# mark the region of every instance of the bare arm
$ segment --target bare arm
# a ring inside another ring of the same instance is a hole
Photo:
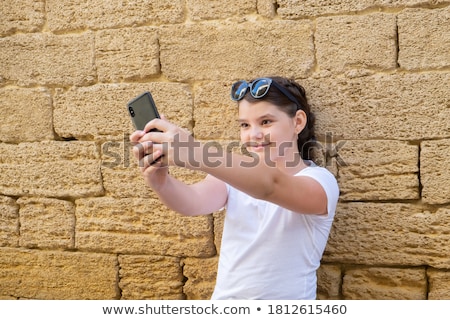
[[[154,190],[162,202],[171,209],[185,215],[191,216],[198,215],[206,215],[218,210],[225,206],[227,198],[227,192],[225,183],[212,176],[207,176],[203,181],[190,185],[188,185],[178,180],[171,176],[168,176],[165,184]]]
[[[327,196],[322,186],[315,180],[309,177],[299,176],[294,176],[283,171],[274,166],[268,166],[262,161],[255,162],[252,158],[250,166],[248,157],[237,154],[232,154],[232,161],[223,160],[226,165],[210,167],[203,165],[199,168],[202,171],[206,172],[244,192],[256,198],[268,201],[279,205],[292,211],[313,214],[327,214]]]
[[[230,154],[223,152],[214,155],[213,159],[205,159],[205,146],[194,140],[190,133],[164,120],[156,119],[147,124],[146,129],[147,133],[140,137],[139,141],[152,141],[156,144],[150,143],[145,149],[152,152],[148,157],[148,163],[164,154],[164,165],[173,165],[202,171],[213,176],[218,180],[227,183],[240,190],[256,198],[272,202],[295,212],[314,214],[327,214],[327,197],[325,191],[319,183],[312,178],[300,176],[296,176],[281,170],[276,166],[265,163],[264,159],[256,160],[240,154]],[[215,199],[215,194],[209,190],[210,186],[206,183],[192,187],[192,193],[188,194],[186,189],[179,193],[187,192],[186,201],[194,196],[205,195],[202,201],[207,201],[209,196]],[[168,190],[176,190],[177,183],[172,181]],[[159,163],[143,169],[150,170],[154,167],[163,165]],[[163,132],[148,132],[153,128],[157,128]],[[225,203],[227,197],[221,197],[219,202]],[[221,189],[217,187],[213,182],[212,186],[216,186],[216,191]],[[186,214],[194,214],[191,209]],[[162,201],[170,201],[167,197]]]

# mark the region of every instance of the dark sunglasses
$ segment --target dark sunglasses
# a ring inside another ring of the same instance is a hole
[[[234,101],[239,101],[243,99],[247,92],[249,90],[252,97],[258,99],[263,98],[268,92],[272,84],[292,102],[297,105],[297,110],[301,109],[300,105],[297,99],[285,88],[274,81],[270,78],[259,78],[249,83],[247,81],[243,80],[238,81],[233,84],[231,90],[231,99]]]

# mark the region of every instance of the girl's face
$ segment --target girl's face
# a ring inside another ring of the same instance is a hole
[[[291,161],[298,157],[297,137],[306,124],[306,114],[301,110],[297,111],[297,115],[292,118],[275,105],[263,100],[251,103],[242,99],[239,103],[239,115],[238,120],[240,128],[240,135],[241,141],[246,147],[248,151],[274,163],[281,161]]]

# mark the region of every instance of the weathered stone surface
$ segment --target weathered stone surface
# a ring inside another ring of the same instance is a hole
[[[126,28],[122,29],[105,30],[97,32],[95,39],[96,55],[96,62],[99,80],[103,82],[119,82],[125,80],[139,80],[159,74],[159,48],[156,28]]]
[[[11,34],[15,32],[36,32],[45,24],[45,0],[3,0],[0,9],[0,16],[2,17],[0,20],[0,36],[3,36]]]
[[[97,196],[103,193],[100,171],[100,158],[94,142],[79,142],[45,141],[38,143],[21,143],[17,145],[7,144],[0,144],[0,169],[2,173],[0,177],[0,194],[19,196],[69,197]]]
[[[422,192],[423,202],[431,204],[439,204],[450,203],[450,187],[449,183],[450,175],[450,140],[438,140],[434,141],[425,141],[421,143],[421,182],[423,187]]]
[[[10,37],[0,38],[0,61],[6,61],[0,64],[0,77],[7,81],[16,83],[22,86],[43,85],[55,86],[86,85],[94,83],[96,76],[94,61],[94,39],[92,33],[88,32],[81,34],[77,34],[63,35],[59,36],[48,33],[18,34]]]
[[[340,290],[342,283],[342,276],[343,276],[341,268],[339,266],[331,265],[324,265],[323,263],[317,271],[317,298],[320,300],[336,300],[340,299]]]
[[[183,260],[184,267],[183,268],[184,276],[187,278],[184,287],[184,292],[188,300],[209,300],[213,292],[216,281],[218,257],[214,257],[209,259],[187,258]]]
[[[345,299],[354,300],[421,300],[426,299],[427,293],[427,281],[425,268],[413,269],[377,268],[362,268],[360,269],[354,269],[346,271],[343,282],[343,294]]]
[[[445,8],[434,10],[430,10],[424,9],[420,10],[414,9],[407,9],[398,14],[399,53],[398,59],[400,67],[410,70],[415,70],[435,68],[438,69],[450,66],[450,56],[449,52],[450,42],[450,6]]]
[[[371,69],[390,70],[395,68],[397,64],[396,25],[396,19],[395,15],[389,14],[378,13],[369,15],[357,16],[336,16],[317,19],[317,29],[315,35],[315,42],[317,53],[317,62],[320,69],[326,69],[335,72],[341,72],[347,69],[358,68]],[[336,57],[331,60],[330,57]]]
[[[311,23],[307,22],[279,21],[261,23],[223,24],[194,24],[167,26],[161,29],[160,44],[160,56],[162,73],[171,80],[183,81],[190,80],[212,80],[245,78],[276,74],[288,76],[305,76],[312,71],[314,60]]]
[[[144,300],[153,299],[157,300],[180,299],[184,299],[183,290],[183,276],[179,258],[173,257],[149,256],[119,255],[119,263],[120,267],[119,276],[119,284],[122,294],[122,299],[131,300]]]
[[[8,197],[0,196],[0,247],[7,246],[14,247],[18,246],[19,234],[19,208],[14,199]]]
[[[196,138],[201,139],[234,139],[239,140],[238,110],[237,103],[230,99],[230,93],[231,83],[222,83],[213,81],[197,87],[194,103],[194,110],[193,114],[195,122],[194,133]]]
[[[20,216],[20,239],[19,243],[21,247],[48,249],[72,249],[74,246],[75,211],[74,204],[68,201],[54,199],[40,198],[20,198],[17,202],[20,206],[19,214]]]
[[[37,141],[50,139],[54,138],[52,123],[52,103],[49,91],[42,89],[4,88],[0,90],[0,105],[2,109],[2,122],[0,128],[0,141],[14,143],[29,141]]]
[[[216,254],[212,237],[212,220],[210,216],[184,217],[167,209],[158,201],[151,199],[128,198],[124,199],[117,199],[106,197],[99,198],[87,198],[76,200],[76,248],[82,250],[115,252],[129,254],[141,254],[201,257],[210,257]]]
[[[447,244],[450,240],[450,209],[441,208],[432,213],[417,205],[398,203],[370,203],[356,202],[354,203],[340,203],[335,218],[323,259],[327,262],[336,262],[352,264],[402,266],[418,266],[427,265],[439,268],[450,268],[450,248]]]
[[[427,273],[429,285],[428,299],[433,300],[450,300],[450,274],[448,270],[443,270],[433,269],[429,268],[431,269],[427,269]]]
[[[277,1],[273,0],[258,0],[256,4],[257,6],[257,13],[263,17],[269,18],[273,18],[277,16],[277,11],[278,5]]]
[[[102,84],[89,87],[75,87],[65,91],[59,90],[55,96],[54,119],[55,132],[62,137],[67,138],[88,139],[93,138],[119,141],[128,140],[129,135],[134,131],[126,106],[127,102],[144,91],[150,91],[160,113],[166,116],[168,120],[188,129],[192,129],[192,99],[188,86],[181,84],[155,82],[157,83],[106,85]]]
[[[0,291],[4,295],[29,299],[59,300],[72,299],[99,299],[103,300],[116,299],[119,294],[116,284],[118,269],[116,256],[96,253],[86,253],[51,251],[29,250],[0,248]]]
[[[287,0],[276,0],[279,6],[278,13],[283,19],[294,19],[306,17],[334,14],[346,14],[369,10],[378,11],[379,8],[392,8],[417,5],[422,4],[429,4],[431,1],[421,0],[361,0],[357,1],[349,0]],[[445,3],[447,0],[437,0],[431,2],[434,4]]]
[[[240,0],[234,1],[232,5],[226,2],[218,0],[188,0],[187,5],[189,9],[189,15],[193,21],[204,20],[219,19],[223,18],[234,17],[251,13],[256,11],[256,4],[254,0]]]
[[[220,252],[222,236],[223,229],[226,212],[226,210],[222,210],[217,212],[216,211],[213,215],[214,219],[214,241],[218,252]]]
[[[83,30],[89,28],[94,30],[99,29],[126,27],[148,24],[158,25],[166,23],[178,23],[182,22],[184,18],[183,5],[184,2],[180,0],[164,0],[152,1],[154,0],[133,1],[125,2],[121,0],[98,0],[94,3],[69,0],[46,0],[46,6],[48,23],[48,27],[54,32],[61,32],[75,30]]]
[[[362,140],[355,141],[350,140],[343,143],[337,152],[343,165],[339,167],[339,183],[342,200],[374,200],[419,199],[419,180],[418,176],[419,150],[418,146],[411,145],[406,142],[399,141],[371,140],[366,141]]]
[[[393,74],[376,74],[369,76],[347,78],[341,77],[330,77],[314,79],[309,78],[301,81],[305,85],[311,105],[317,117],[317,134],[322,135],[330,132],[336,140],[349,139],[405,140],[414,141],[418,140],[450,137],[450,114],[448,89],[450,85],[450,73],[427,73]]]

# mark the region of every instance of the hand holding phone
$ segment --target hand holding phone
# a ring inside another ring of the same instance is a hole
[[[160,118],[159,114],[154,101],[150,93],[151,92],[146,91],[133,99],[127,103],[127,108],[130,115],[132,121],[136,130],[144,130],[147,123],[156,118]],[[156,163],[163,155],[158,158],[151,163],[152,164]],[[149,131],[159,131],[158,129],[153,129]]]

